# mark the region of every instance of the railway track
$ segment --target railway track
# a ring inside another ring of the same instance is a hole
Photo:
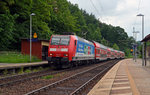
[[[63,72],[63,70],[59,71],[47,70],[44,71],[36,72],[33,73],[23,74],[11,76],[2,78],[0,78],[0,87],[5,86],[11,85],[16,83],[19,82],[26,81],[31,79],[38,78],[43,76],[56,74],[62,72]]]
[[[66,71],[77,69],[75,68],[71,69],[73,68],[69,69],[56,71],[52,70],[48,70],[36,72],[24,74],[10,76],[6,77],[0,78],[0,87],[5,86],[7,86],[15,83],[29,80],[37,78],[48,75],[52,75]],[[84,67],[85,66],[81,66],[80,68]]]
[[[73,70],[77,68],[72,68],[74,69],[70,68],[72,69],[59,70],[59,71],[52,70],[48,70],[42,71],[31,73],[23,74],[10,76],[6,77],[0,78],[0,87],[5,86],[11,85],[16,83],[19,82],[25,81],[38,78],[43,77],[41,76],[52,75],[57,74],[63,72]],[[81,68],[84,66],[79,67]]]
[[[85,87],[86,89],[87,85],[92,84],[90,83],[100,77],[110,69],[114,64],[118,62],[119,61],[111,61],[111,62],[104,64],[100,65],[96,67],[91,68],[73,75],[63,79],[55,82],[48,85],[32,91],[28,93],[24,94],[27,95],[76,95],[82,92]]]
[[[102,62],[99,64],[94,64],[85,66],[85,65],[75,68],[67,69],[59,71],[52,71],[46,72],[39,74],[37,73],[35,76],[34,74],[29,76],[26,75],[26,77],[24,76],[17,77],[16,75],[16,78],[10,78],[12,77],[8,78],[12,81],[7,80],[7,82],[4,78],[5,82],[3,80],[3,84],[1,83],[2,81],[0,81],[1,84],[0,89],[0,95],[2,94],[3,95],[23,95],[27,93],[36,89],[37,89],[47,86],[48,84],[52,84],[58,81],[62,81],[61,80],[71,76],[80,72],[86,71],[88,69],[99,66],[99,65],[106,64],[110,62],[113,62],[111,61],[105,61],[107,62]],[[50,79],[42,79],[41,76],[45,76],[48,75],[54,75],[54,77]],[[45,94],[40,94],[43,95]]]

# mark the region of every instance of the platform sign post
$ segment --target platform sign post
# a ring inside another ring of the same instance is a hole
[[[137,44],[133,44],[132,48],[133,46],[133,49],[131,49],[131,52],[133,52],[133,61],[134,59],[136,63],[137,55]]]
[[[135,43],[134,47],[134,51],[135,57],[135,61],[136,63],[137,55],[137,45]]]
[[[132,57],[133,55],[133,48],[132,50],[131,48],[130,53],[132,53]],[[134,61],[134,58],[133,59]]]
[[[132,49],[130,51],[132,52],[133,60],[135,59],[134,53],[135,55],[134,51],[135,53],[134,44],[132,42]]]

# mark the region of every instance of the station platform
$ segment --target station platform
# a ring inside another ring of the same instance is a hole
[[[3,69],[15,68],[19,67],[23,67],[36,66],[48,64],[48,61],[41,61],[43,62],[39,62],[25,63],[0,63],[0,70]]]
[[[96,84],[88,94],[89,95],[150,95],[150,66],[142,66],[142,61],[141,59],[137,59],[136,63],[133,59],[124,59],[119,62],[105,74],[101,80]]]

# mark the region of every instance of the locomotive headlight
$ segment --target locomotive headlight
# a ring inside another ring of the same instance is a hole
[[[53,54],[50,54],[51,57]]]
[[[68,50],[68,48],[62,48],[61,51],[63,51],[67,52]]]

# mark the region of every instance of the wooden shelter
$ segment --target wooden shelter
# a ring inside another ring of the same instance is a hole
[[[145,51],[144,55],[145,53],[144,57],[145,61],[144,65],[147,66],[148,63],[150,66],[150,46],[147,45],[147,42],[150,42],[150,34],[146,36],[141,42],[144,42],[145,47],[144,51],[145,49]]]
[[[42,60],[46,60],[47,55],[48,57],[48,52],[49,40],[41,40],[35,39],[33,40],[32,41],[32,55],[37,57]],[[30,52],[30,39],[21,39],[21,53],[24,54],[28,54],[29,56]]]

